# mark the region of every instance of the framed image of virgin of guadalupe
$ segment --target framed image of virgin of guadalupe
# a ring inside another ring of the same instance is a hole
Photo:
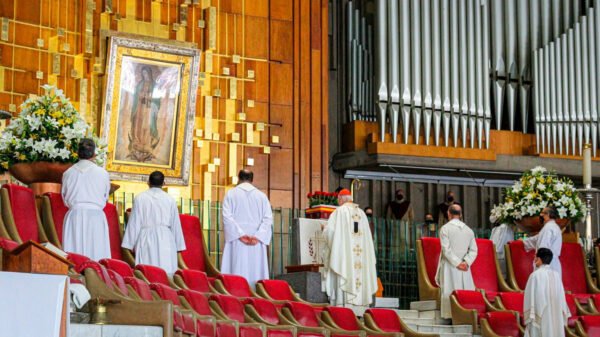
[[[106,141],[108,148],[106,167],[113,179],[122,180],[145,181],[149,173],[156,170],[163,172],[167,184],[186,185],[189,179],[199,66],[200,50],[169,43],[143,39],[137,39],[127,36],[110,36],[107,62],[105,99],[103,107],[102,138]]]

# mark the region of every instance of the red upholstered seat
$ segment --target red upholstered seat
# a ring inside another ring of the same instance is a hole
[[[577,243],[563,243],[561,250],[560,259],[562,270],[562,278],[565,291],[568,291],[576,295],[576,299],[581,303],[586,303],[590,295],[585,295],[588,293],[588,289],[586,281],[585,266],[585,260],[581,246]]]
[[[171,301],[176,307],[181,305],[177,292],[173,289],[163,284],[157,283],[150,284],[150,289],[155,291],[161,299]],[[179,325],[184,333],[192,334],[196,334],[193,317],[190,315],[182,314],[176,310],[174,313],[174,317],[175,323]]]
[[[134,276],[133,269],[126,263],[120,260],[114,259],[102,259],[98,262],[103,265],[108,269],[115,271],[123,277],[132,277]]]
[[[175,274],[182,278],[182,279],[189,289],[200,292],[207,293],[212,291],[209,284],[209,280],[207,276],[204,272],[198,270],[188,269],[178,269]]]
[[[129,292],[125,282],[123,278],[120,274],[113,270],[109,269],[107,269],[108,274],[115,287],[119,289],[119,290],[123,295],[128,296]]]
[[[430,283],[436,287],[438,287],[435,277],[437,272],[441,251],[441,244],[439,238],[423,237],[421,239],[424,254],[425,262],[425,266]]]
[[[349,308],[341,307],[329,306],[324,309],[325,312],[329,313],[329,314],[335,323],[337,325],[344,330],[355,331],[361,330],[356,317],[353,311]]]
[[[386,332],[402,332],[402,328],[399,317],[395,311],[388,309],[382,309],[372,308],[365,311],[365,313],[370,315],[373,320],[377,325],[380,329]]]
[[[261,318],[270,323],[274,325],[280,325],[281,323],[279,319],[277,308],[271,301],[265,299],[253,297],[254,298],[248,298],[244,303],[252,305]]]
[[[524,318],[523,316],[524,300],[524,294],[515,292],[504,292],[499,294],[500,299],[505,308],[505,309],[518,312],[522,322]]]
[[[169,278],[166,272],[162,268],[150,265],[138,264],[134,269],[141,272],[147,280],[151,283],[160,283],[165,285],[170,286]]]
[[[185,263],[189,268],[206,272],[206,264],[204,252],[204,242],[202,230],[199,218],[191,215],[180,214],[180,219],[185,242],[186,244],[186,250],[180,253]]]
[[[127,285],[131,286],[133,289],[142,300],[148,301],[152,301],[153,299],[150,287],[147,283],[139,279],[132,277],[125,277],[124,279]]]
[[[88,257],[80,254],[74,253],[67,253],[67,257],[66,258],[75,265],[75,269],[77,270],[77,266],[78,266],[88,261],[90,261],[92,260]]]
[[[487,310],[486,304],[483,295],[479,291],[463,290],[455,290],[452,294],[455,296],[458,302],[463,308],[477,311],[479,318],[483,317]]]
[[[20,245],[16,242],[12,240],[5,238],[0,238],[0,249],[5,250],[10,252],[11,251],[19,246]]]
[[[571,294],[565,294],[565,297],[567,305],[571,314],[571,315],[568,319],[568,326],[572,328],[576,327],[575,326],[575,322],[581,317],[578,314],[577,307],[575,301],[575,297]]]
[[[75,266],[75,270],[79,273],[83,274],[86,269],[92,269],[107,286],[110,290],[114,290],[114,285],[107,270],[101,265],[97,262],[90,260]]]
[[[58,240],[62,245],[63,233],[64,219],[69,209],[65,204],[60,193],[55,193],[49,192],[44,194],[49,200],[52,213],[52,218],[57,236]]]
[[[501,336],[520,337],[520,333],[519,324],[515,316],[512,312],[502,311],[497,312],[487,312],[484,317],[487,321],[491,328],[497,335]]]
[[[584,331],[588,334],[587,335],[591,337],[600,336],[600,316],[580,316],[580,321]]]
[[[29,188],[13,184],[6,184],[1,187],[5,188],[8,193],[9,201],[12,212],[13,221],[19,236],[22,242],[26,242],[30,240],[38,242],[40,241],[37,211],[34,192]]]
[[[218,295],[214,294],[216,295],[211,295],[210,300],[216,302],[228,318],[236,321],[240,323],[245,323],[244,306],[242,302],[237,298],[232,296],[224,295]],[[261,329],[255,326],[248,326],[240,324],[239,328],[241,337],[262,337],[262,333]]]
[[[178,295],[183,296],[186,300],[197,313],[201,315],[213,315],[210,308],[207,296],[203,293],[192,290],[186,289],[178,289]]]
[[[487,239],[476,239],[476,242],[478,250],[477,257],[471,267],[474,284],[477,289],[483,289],[486,293],[487,299],[493,302],[500,289],[498,282],[498,278],[496,266],[495,248],[493,242]]]
[[[256,283],[262,284],[264,288],[270,297],[275,300],[286,301],[294,301],[294,297],[291,291],[288,283],[282,280],[260,280]]]
[[[251,297],[253,296],[249,285],[247,280],[243,277],[238,275],[226,274],[220,274],[217,278],[221,281],[228,293],[234,296],[239,297]]]
[[[286,308],[290,310],[291,313],[298,323],[303,326],[310,327],[319,327],[319,322],[317,318],[316,312],[313,307],[307,304],[298,302],[289,302],[285,304]]]
[[[104,212],[106,216],[108,225],[111,255],[113,259],[123,260],[123,257],[121,249],[121,232],[119,222],[119,218],[116,206],[110,203],[107,203],[104,208]]]
[[[511,256],[511,262],[513,267],[515,279],[519,288],[523,291],[525,289],[529,276],[533,271],[533,263],[535,256],[535,251],[533,250],[526,252],[522,241],[518,240],[519,241],[512,241],[508,243],[509,248]]]

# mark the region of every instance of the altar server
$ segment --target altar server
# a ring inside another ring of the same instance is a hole
[[[62,197],[69,210],[65,216],[63,234],[63,249],[67,252],[82,254],[94,260],[111,257],[107,219],[103,210],[106,204],[110,190],[110,181],[108,172],[94,163],[95,155],[95,144],[92,139],[84,138],[79,142],[78,153],[79,161],[65,172],[62,179]]]
[[[550,263],[554,260],[552,250],[545,248],[541,248],[537,250],[535,261],[536,270],[530,276],[526,286],[524,297],[524,317],[526,326],[525,337],[565,336],[565,329],[568,319],[571,315],[566,302],[564,290],[560,275],[550,267]]]
[[[371,304],[378,287],[377,282],[375,253],[371,233],[366,215],[353,200],[351,193],[346,188],[338,193],[338,202],[340,206],[331,214],[323,231],[326,242],[323,252],[322,289],[329,297],[331,305],[340,306],[356,306],[366,308]]]
[[[135,197],[132,210],[127,225],[121,247],[135,251],[135,264],[147,264],[160,267],[172,276],[178,268],[177,252],[185,250],[186,246],[182,232],[178,210],[175,200],[162,189],[164,182],[164,174],[156,170],[149,177],[148,184],[150,188]]]
[[[477,248],[474,233],[467,225],[460,220],[463,211],[459,205],[455,204],[449,207],[447,216],[451,220],[443,226],[439,231],[442,250],[436,276],[436,281],[441,291],[441,316],[444,318],[451,318],[450,296],[454,290],[475,290],[474,284],[470,268],[477,256]]]
[[[271,242],[273,218],[271,206],[265,194],[252,185],[253,173],[248,170],[241,170],[238,175],[239,183],[236,187],[227,192],[223,202],[222,211],[225,239],[225,243],[221,265],[221,272],[225,274],[234,274],[244,276],[253,288],[257,281],[269,278],[267,247]]]
[[[537,235],[524,239],[524,247],[526,251],[534,250],[538,250],[541,248],[547,248],[551,250],[553,254],[553,258],[550,267],[554,270],[562,277],[562,270],[559,258],[561,253],[562,243],[562,231],[555,221],[559,216],[558,211],[553,207],[546,207],[540,214],[540,221],[544,224],[542,229]]]

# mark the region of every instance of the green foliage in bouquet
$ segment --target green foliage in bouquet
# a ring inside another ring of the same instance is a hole
[[[310,193],[306,196],[309,200],[309,206],[311,207],[321,205],[338,206],[338,197],[337,193],[324,192],[320,191],[315,191],[317,192]]]

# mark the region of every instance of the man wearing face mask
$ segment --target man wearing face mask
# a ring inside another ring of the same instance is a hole
[[[395,195],[395,199],[388,203],[387,210],[387,219],[412,221],[414,217],[414,213],[409,200],[405,199],[405,193],[403,189],[398,189]]]
[[[562,276],[562,271],[559,259],[561,253],[562,241],[562,232],[555,220],[558,219],[558,211],[553,207],[546,207],[540,214],[540,220],[544,225],[541,231],[537,235],[523,239],[525,250],[527,251],[534,250],[538,250],[541,248],[547,248],[551,250],[554,257],[549,266],[560,275],[558,276]]]
[[[372,207],[368,206],[364,208],[365,216],[366,214],[367,218],[371,232],[372,237],[374,237],[374,229],[375,231],[373,220],[373,211]]]
[[[446,194],[446,200],[438,205],[438,217],[437,219],[438,225],[442,226],[444,224],[449,220],[448,215],[447,217],[449,207],[453,205],[457,205],[460,206],[460,203],[457,202],[453,191],[448,191]]]

